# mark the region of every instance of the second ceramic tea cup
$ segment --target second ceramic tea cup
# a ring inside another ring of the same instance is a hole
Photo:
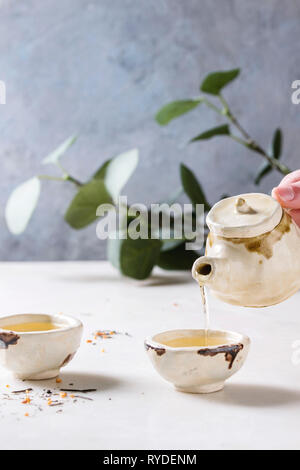
[[[177,347],[167,346],[168,343],[178,339],[187,338],[198,338],[205,335],[205,330],[184,329],[167,331],[157,334],[145,340],[145,347],[147,354],[158,373],[166,380],[172,383],[178,391],[193,393],[206,393],[215,392],[223,389],[225,381],[239,370],[244,363],[248,353],[250,344],[250,339],[246,336],[235,332],[219,330],[209,330],[209,335],[214,335],[221,339],[221,343],[216,346],[199,346]],[[222,338],[225,340],[222,345]]]

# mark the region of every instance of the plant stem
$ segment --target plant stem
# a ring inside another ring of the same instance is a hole
[[[231,134],[230,133],[230,137],[250,149],[257,153],[263,156],[263,158],[267,160],[271,167],[272,167],[281,173],[281,174],[286,175],[292,171],[288,167],[272,157],[265,151],[260,146],[256,141],[252,139],[248,133],[246,132],[237,119],[233,114],[230,109],[227,102],[221,94],[219,94],[219,98],[222,103],[224,107],[222,114],[226,116],[231,122],[239,131],[243,136],[245,140],[241,139],[238,137]]]
[[[36,176],[40,179],[43,179],[55,181],[62,181],[60,182],[68,181],[72,182],[74,184],[79,187],[80,186],[82,186],[82,183],[70,175],[66,174],[65,173],[63,177],[56,177],[48,175],[38,175]]]
[[[71,176],[67,171],[61,164],[59,161],[55,163],[62,172],[66,181],[69,181],[73,183],[77,186],[79,187],[82,186],[82,183],[78,180]]]
[[[209,107],[219,114],[222,115],[223,113],[222,114],[222,109],[221,109],[216,106],[210,101],[206,98],[205,97],[201,97],[201,101],[207,105]]]
[[[68,181],[72,182],[73,183],[78,187],[79,187],[83,186],[83,182],[82,184],[80,181],[68,174],[67,173],[65,180]]]
[[[37,178],[42,179],[57,181],[62,181],[62,182],[66,180],[65,178],[61,177],[56,177],[48,175],[37,175]]]
[[[221,94],[219,94],[219,98],[222,103],[224,107],[222,114],[223,114],[229,118],[232,123],[236,126],[242,135],[243,135],[247,142],[251,143],[254,142],[252,138],[250,136],[244,129],[232,113],[229,108],[228,104],[224,98]]]

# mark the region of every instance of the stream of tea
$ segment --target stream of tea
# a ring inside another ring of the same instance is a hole
[[[199,285],[200,289],[202,304],[202,311],[204,316],[204,320],[205,338],[204,336],[205,342],[205,346],[209,345],[208,344],[209,323],[209,311],[206,292],[204,285]]]
[[[173,338],[162,342],[167,346],[176,348],[189,347],[212,347],[221,345],[230,344],[229,340],[225,337],[223,332],[212,332],[209,328],[209,307],[207,297],[207,293],[206,289],[203,285],[199,284],[200,290],[202,307],[202,311],[204,319],[204,327],[202,331],[204,330],[204,335],[203,333],[199,335],[193,334],[178,336]]]

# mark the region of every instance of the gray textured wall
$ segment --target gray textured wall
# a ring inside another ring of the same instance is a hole
[[[210,71],[240,66],[242,70],[241,79],[226,90],[226,96],[244,125],[262,145],[268,146],[273,131],[279,124],[285,132],[284,159],[293,168],[299,168],[299,140],[300,106],[291,105],[291,81],[299,79],[300,35],[300,1],[222,0],[62,0],[57,2],[50,0],[0,0],[0,79],[7,82],[7,105],[0,105],[1,183],[0,259],[7,260],[97,259],[105,256],[105,245],[96,239],[94,226],[79,232],[71,230],[63,221],[63,214],[73,193],[72,185],[52,182],[44,184],[39,206],[25,234],[16,238],[8,232],[3,219],[4,204],[13,186],[41,171],[40,160],[70,134],[79,133],[81,137],[64,159],[64,164],[74,176],[84,179],[106,159],[133,147],[140,148],[140,164],[126,191],[131,201],[162,200],[179,182],[178,165],[181,160],[192,167],[202,182],[212,203],[225,191],[232,194],[255,189],[251,181],[261,158],[225,138],[186,146],[186,140],[218,122],[212,112],[200,109],[165,128],[156,125],[152,118],[159,107],[170,100],[196,95],[201,78]],[[280,175],[274,174],[265,180],[261,188],[267,192],[279,181]]]

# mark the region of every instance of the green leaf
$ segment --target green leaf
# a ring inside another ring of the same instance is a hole
[[[172,120],[192,110],[198,106],[203,100],[199,98],[200,99],[174,101],[168,104],[161,108],[156,115],[155,118],[158,124],[162,125],[166,125]]]
[[[185,239],[176,239],[172,238],[168,240],[162,240],[162,244],[161,251],[167,251],[172,250],[178,246],[182,244]]]
[[[206,211],[210,209],[210,205],[207,200],[204,192],[200,184],[197,180],[193,172],[182,163],[180,167],[181,178],[182,184],[185,192],[188,196],[193,204],[204,204]]]
[[[163,269],[168,270],[191,270],[192,266],[194,262],[199,256],[197,252],[185,249],[185,241],[172,249],[160,252],[160,256],[157,265]]]
[[[201,140],[209,139],[215,136],[222,135],[228,135],[230,134],[230,130],[229,125],[225,124],[211,129],[202,133],[191,140],[191,142],[193,142]]]
[[[272,171],[272,167],[271,166],[268,162],[264,162],[260,167],[254,181],[256,185],[258,185],[263,177],[270,173]]]
[[[280,158],[282,149],[282,133],[280,129],[278,127],[274,133],[272,144],[272,153],[274,158],[278,160]]]
[[[271,149],[273,158],[277,160],[279,160],[281,156],[282,144],[282,133],[280,129],[278,127],[274,133],[272,142],[272,146]],[[259,169],[254,181],[256,185],[258,185],[262,179],[262,178],[268,174],[272,171],[272,166],[267,162],[263,162]]]
[[[43,159],[42,163],[45,164],[57,164],[60,158],[66,151],[70,146],[74,144],[77,139],[77,137],[76,136],[72,136],[67,139],[57,148],[51,153],[46,157]]]
[[[227,71],[222,71],[214,72],[208,75],[203,81],[200,88],[202,92],[208,93],[214,95],[218,95],[223,88],[236,78],[237,78],[240,72],[240,68]]]
[[[25,230],[36,207],[40,195],[41,185],[40,181],[36,176],[19,185],[11,194],[6,204],[5,215],[6,222],[10,231],[14,234],[21,234]]]
[[[128,181],[135,170],[138,163],[139,158],[137,149],[134,149],[127,152],[121,154],[105,162],[93,176],[94,179],[104,179],[106,187],[112,197],[113,201],[116,203],[121,192],[123,188]]]
[[[105,177],[107,168],[111,161],[111,159],[108,160],[102,164],[100,168],[94,173],[93,178],[96,179],[104,179]]]
[[[161,243],[159,240],[145,239],[138,239],[134,240],[129,238],[124,240],[118,240],[108,239],[108,258],[113,265],[124,275],[135,279],[142,280],[148,278],[159,257]]]
[[[231,197],[229,194],[225,193],[224,193],[220,196],[219,200],[225,199]]]
[[[100,180],[93,180],[81,186],[71,203],[65,215],[65,219],[70,226],[76,229],[80,229],[88,225],[97,219],[96,211],[100,204],[109,203],[113,202],[109,193],[103,180],[99,179]]]

